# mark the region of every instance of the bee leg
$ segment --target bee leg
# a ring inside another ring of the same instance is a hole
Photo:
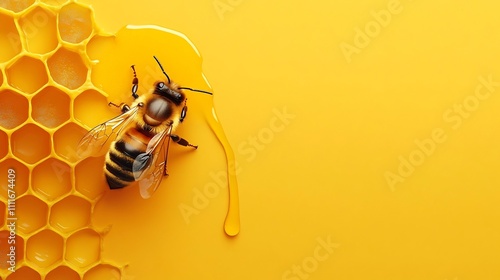
[[[138,79],[136,75],[136,72],[135,67],[133,64],[131,67],[133,71],[134,78],[133,79],[131,91],[132,92],[132,96],[135,100],[136,99],[139,97],[137,93],[138,87]]]
[[[130,110],[130,106],[125,103],[121,103],[118,105],[114,103],[110,102],[109,101],[108,106],[112,106],[115,107],[120,108],[121,112],[124,113]]]
[[[189,146],[194,148],[197,149],[198,147],[197,145],[193,145],[191,144],[186,140],[177,135],[173,134],[171,135],[170,136],[171,140],[175,142],[180,145],[185,146]]]
[[[167,169],[167,165],[166,162],[163,162],[163,175],[165,176],[169,176]]]

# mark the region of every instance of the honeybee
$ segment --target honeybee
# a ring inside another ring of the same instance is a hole
[[[122,113],[118,116],[98,125],[89,131],[81,140],[78,146],[78,153],[82,156],[98,153],[108,141],[113,140],[106,155],[104,171],[106,180],[110,189],[119,189],[127,186],[138,180],[141,197],[149,198],[159,186],[163,177],[168,175],[167,170],[167,158],[171,140],[180,145],[197,149],[197,145],[192,144],[174,133],[185,118],[187,113],[187,99],[182,90],[188,90],[213,95],[209,92],[180,86],[172,81],[157,58],[153,56],[167,80],[154,83],[154,87],[150,92],[139,96],[137,92],[139,83],[134,65],[131,66],[133,73],[133,78],[131,91],[134,102],[130,106],[124,103],[118,105],[111,102],[107,105],[119,108]]]

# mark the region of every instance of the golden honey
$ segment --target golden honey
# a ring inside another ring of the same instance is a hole
[[[171,148],[169,156],[169,177],[164,180],[160,189],[150,201],[140,201],[137,185],[118,191],[109,191],[103,177],[104,158],[102,154],[82,159],[75,152],[79,140],[91,128],[119,114],[107,102],[131,102],[132,63],[136,67],[139,80],[139,94],[145,94],[156,80],[165,79],[151,56],[157,56],[173,80],[183,86],[212,91],[201,71],[201,59],[199,53],[183,34],[152,26],[128,26],[115,35],[106,34],[99,29],[90,7],[73,1],[2,1],[0,5],[0,104],[0,172],[6,176],[1,180],[0,209],[0,279],[20,279],[74,280],[128,279],[128,266],[135,276],[141,275],[133,252],[117,247],[114,241],[124,244],[126,238],[141,238],[141,222],[161,229],[157,231],[151,230],[150,238],[161,246],[162,229],[174,224],[187,226],[188,222],[180,222],[184,214],[179,214],[180,202],[175,200],[176,196],[189,200],[191,188],[214,180],[210,177],[216,169],[218,179],[227,182],[229,190],[215,190],[228,198],[227,213],[223,229],[228,236],[239,234],[239,209],[234,155],[215,114],[212,96],[187,91],[189,112],[179,134],[200,147],[196,152],[179,147]],[[15,245],[15,265],[9,264],[11,245]],[[208,166],[206,158],[211,158],[216,166]],[[183,186],[189,186],[182,195]]]

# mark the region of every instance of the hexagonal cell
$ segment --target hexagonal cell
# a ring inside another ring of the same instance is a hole
[[[45,268],[61,260],[63,255],[63,238],[56,233],[50,230],[44,230],[31,237],[27,240],[26,249],[26,259],[34,263],[40,267]]]
[[[0,180],[0,197],[6,201],[8,200],[8,190],[13,188],[16,193],[17,198],[18,197],[26,192],[28,188],[29,184],[29,169],[25,165],[14,159],[8,158],[0,163],[0,174],[9,174],[9,170],[11,169],[14,171],[15,179],[12,185],[8,180]]]
[[[20,231],[24,233],[29,234],[41,228],[46,225],[47,221],[48,208],[47,204],[36,197],[31,195],[26,195],[16,200],[16,215],[18,219],[17,222],[17,227]]]
[[[59,48],[48,60],[48,66],[52,79],[57,83],[70,89],[75,89],[83,85],[87,78],[88,69],[84,62],[79,54],[68,50],[64,48]]]
[[[79,43],[86,39],[91,35],[92,31],[92,11],[87,7],[75,3],[71,3],[61,8],[59,15],[59,32],[62,39],[67,42],[72,43]]]
[[[108,102],[105,96],[99,92],[95,90],[87,90],[76,97],[74,101],[74,117],[81,123],[89,128],[93,127],[118,115],[120,111],[113,110],[108,106]]]
[[[45,276],[45,280],[80,280],[80,277],[78,273],[70,268],[66,266],[59,266],[51,271]]]
[[[80,159],[76,151],[78,144],[83,137],[87,132],[87,131],[78,125],[74,123],[68,123],[56,131],[53,137],[54,145],[55,152],[60,156],[71,162],[75,162]]]
[[[97,198],[105,192],[108,188],[107,184],[104,178],[104,157],[89,157],[78,164],[75,169],[75,184],[76,190],[88,198],[92,200]]]
[[[86,229],[75,233],[69,237],[67,241],[65,259],[76,266],[81,267],[86,267],[95,263],[99,260],[101,248],[100,235],[92,229]]]
[[[0,159],[1,159],[7,155],[8,151],[8,137],[6,133],[0,130]]]
[[[22,11],[29,7],[30,6],[36,1],[34,0],[7,0],[3,1],[0,1],[0,7],[10,10],[17,13]]]
[[[27,50],[33,53],[45,54],[53,50],[57,47],[58,43],[56,24],[56,18],[51,11],[49,11],[40,7],[36,7],[36,8],[20,18],[19,23],[26,38]]]
[[[39,89],[43,86],[48,82],[48,78],[47,74],[46,69],[42,61],[28,56],[23,56],[17,60],[14,64],[9,67],[6,72],[7,79],[10,85],[20,90],[25,93],[33,93]]]
[[[79,229],[90,224],[91,204],[83,198],[76,196],[68,196],[52,206],[49,221],[52,227],[59,230],[63,232],[71,232],[75,230]]]
[[[66,121],[70,118],[70,99],[68,95],[55,87],[50,86],[45,88],[34,96],[32,100],[32,118],[39,123],[47,127],[53,128],[58,126]]]
[[[13,91],[9,90],[0,91],[0,104],[3,104],[0,107],[0,126],[9,129],[15,128],[23,123],[27,120],[29,113],[29,103],[27,98]]]
[[[7,280],[28,280],[26,279],[33,280],[39,280],[41,279],[41,275],[36,271],[29,267],[25,266],[18,269],[16,269],[15,273],[11,273],[6,279]]]
[[[11,59],[16,55],[21,52],[22,48],[20,37],[15,24],[14,19],[6,15],[0,13],[0,22],[2,23],[0,26],[0,49],[2,50],[0,53],[0,63],[5,62]],[[0,1],[0,6],[6,2],[4,1]]]
[[[119,269],[111,265],[105,264],[101,264],[94,267],[85,273],[83,280],[100,280],[104,279],[109,280],[120,280],[121,278],[121,273]]]
[[[35,167],[32,172],[32,189],[46,200],[55,200],[70,192],[72,187],[71,180],[71,168],[65,163],[59,160],[53,158],[49,158]]]
[[[11,257],[15,257],[15,262],[20,263],[24,258],[24,239],[18,235],[13,232],[6,230],[0,232],[0,244],[3,244],[0,247],[0,269],[7,269],[10,265]],[[13,251],[11,249],[11,245],[15,247]]]
[[[45,131],[36,125],[32,124],[27,124],[20,128],[11,135],[11,146],[12,152],[15,156],[29,164],[33,164],[46,157],[50,154],[51,150],[51,144],[50,135]]]

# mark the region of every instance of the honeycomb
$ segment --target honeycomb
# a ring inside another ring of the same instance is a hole
[[[10,239],[8,183],[4,179],[1,184],[0,220],[2,227],[0,234],[0,277],[7,280],[20,279],[30,280],[41,279],[51,280],[62,279],[120,279],[123,267],[117,264],[111,264],[101,258],[101,232],[91,226],[91,211],[94,201],[104,190],[101,185],[79,184],[80,177],[96,171],[85,167],[96,164],[93,158],[80,162],[72,147],[87,130],[74,119],[80,118],[83,123],[87,121],[81,114],[81,98],[100,98],[106,104],[106,95],[91,84],[89,71],[91,63],[86,51],[86,44],[96,33],[90,7],[73,2],[63,4],[40,1],[0,1],[0,71],[0,102],[3,106],[0,110],[0,172],[8,175],[10,170],[15,170],[15,236]],[[8,255],[11,249],[7,244],[12,238],[15,242],[15,268],[10,267]],[[80,94],[76,90],[85,85],[87,92]]]
[[[76,153],[76,144],[89,128],[117,114],[109,110],[107,93],[94,84],[102,84],[93,71],[93,65],[91,45],[96,41],[107,40],[110,35],[102,33],[95,25],[92,8],[74,1],[51,0],[0,0],[0,105],[0,226],[0,280],[73,279],[95,280],[124,278],[125,265],[105,259],[102,254],[102,245],[105,232],[92,224],[92,210],[108,187],[95,175],[103,172],[103,157],[90,157],[81,160]],[[225,223],[226,234],[233,236],[239,232],[239,221],[235,172],[228,167],[228,182],[230,189],[230,204]],[[228,165],[232,160],[232,154],[211,107],[206,110],[209,124],[224,147]],[[9,226],[14,220],[15,232]],[[15,258],[15,266],[8,263]]]

